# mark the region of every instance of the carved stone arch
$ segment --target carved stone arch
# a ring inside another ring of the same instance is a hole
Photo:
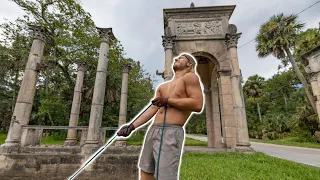
[[[217,69],[218,71],[220,66],[219,63],[219,61],[211,54],[207,52],[199,51],[197,52],[190,53],[193,55],[193,56],[197,58],[198,57],[203,57],[207,59],[213,63]],[[199,62],[198,58],[197,61],[198,59],[198,63],[201,63],[201,61]]]

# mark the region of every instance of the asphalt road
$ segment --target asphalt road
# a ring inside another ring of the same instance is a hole
[[[296,162],[305,164],[313,166],[320,167],[320,149],[310,148],[299,147],[291,146],[287,146],[271,144],[254,142],[249,142],[251,143],[251,147],[256,151],[264,153],[271,156],[289,160]],[[187,134],[186,137],[203,141],[207,141],[207,137],[203,136],[196,136]]]

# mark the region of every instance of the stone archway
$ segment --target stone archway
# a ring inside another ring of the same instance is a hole
[[[173,62],[173,57],[177,56],[181,53],[186,52],[194,55],[198,62],[197,71],[201,79],[204,89],[206,110],[206,118],[208,137],[208,146],[214,148],[226,148],[233,149],[250,150],[250,146],[248,132],[246,116],[241,84],[241,73],[239,67],[237,55],[237,43],[241,33],[237,33],[237,29],[235,25],[229,24],[229,20],[236,6],[213,6],[211,7],[197,7],[168,9],[164,9],[164,29],[163,44],[165,51],[165,70],[162,74],[165,81],[171,80],[173,74],[171,66]]]

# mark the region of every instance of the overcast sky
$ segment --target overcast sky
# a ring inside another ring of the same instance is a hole
[[[164,50],[162,46],[163,24],[163,9],[168,8],[180,8],[189,7],[192,1],[180,0],[86,0],[82,0],[82,4],[85,10],[91,14],[94,21],[98,27],[112,27],[116,38],[121,41],[127,57],[132,58],[141,62],[146,70],[153,75],[155,75],[156,70],[164,71]],[[238,26],[238,32],[242,32],[242,36],[239,40],[239,46],[240,46],[253,39],[257,33],[261,24],[269,19],[272,15],[280,13],[290,14],[299,12],[319,0],[240,0],[194,0],[195,7],[222,5],[236,5],[235,10],[229,22]],[[259,59],[255,50],[255,42],[252,42],[238,50],[240,67],[245,80],[252,75],[257,74],[266,78],[270,78],[276,72],[280,61],[270,56],[263,59]],[[6,0],[1,0],[0,13],[0,23],[6,18],[13,21],[18,17],[23,15],[23,11],[13,2]],[[299,15],[299,20],[306,23],[306,28],[315,27],[319,27],[320,17],[320,3],[317,4]],[[159,76],[156,76],[158,84],[163,82]]]

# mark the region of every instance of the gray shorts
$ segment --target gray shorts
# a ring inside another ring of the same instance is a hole
[[[181,159],[181,153],[183,145],[184,137],[184,130],[181,126],[175,125],[165,125],[164,130],[163,140],[161,149],[159,169],[159,180],[177,180],[178,176]],[[153,124],[148,131],[145,137],[144,145],[141,154],[139,161],[139,168],[145,172],[150,173],[154,173],[154,176],[156,176],[157,165],[161,134],[162,132],[162,124]]]

